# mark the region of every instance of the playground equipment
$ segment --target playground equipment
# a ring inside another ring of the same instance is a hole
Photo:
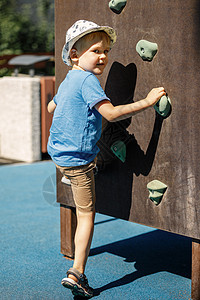
[[[62,61],[61,54],[66,30],[78,19],[84,19],[108,25],[115,28],[118,34],[117,42],[111,51],[109,64],[105,73],[100,82],[105,88],[107,94],[115,105],[129,103],[136,101],[146,96],[150,89],[157,86],[164,86],[171,99],[172,111],[171,115],[165,119],[152,108],[141,113],[130,119],[110,124],[105,122],[101,140],[99,144],[100,151],[99,160],[100,168],[96,176],[97,212],[190,237],[192,241],[192,299],[200,300],[200,228],[199,224],[200,212],[199,192],[200,180],[199,155],[200,144],[199,123],[200,110],[199,93],[199,76],[200,62],[199,57],[200,35],[200,6],[197,0],[155,1],[128,1],[122,14],[116,14],[108,8],[108,2],[69,0],[67,10],[65,1],[55,1],[56,55],[56,87],[60,84],[68,70]],[[61,182],[62,175],[57,170],[57,199],[61,207],[61,252],[69,257],[73,257],[73,238],[76,225],[75,209],[70,186]],[[143,61],[135,50],[136,44],[141,40],[153,41],[158,45],[159,51],[151,62]],[[148,183],[157,180],[167,186],[160,203],[156,205],[149,198]],[[124,163],[113,151],[119,148],[117,141],[122,141],[126,148],[126,155]],[[112,144],[116,147],[111,149]]]

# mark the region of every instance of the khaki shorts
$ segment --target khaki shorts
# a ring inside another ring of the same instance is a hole
[[[75,167],[63,167],[56,165],[63,175],[70,179],[72,190],[74,201],[77,209],[81,211],[89,212],[95,210],[95,200],[96,202],[95,187],[94,172],[93,170],[96,166],[96,160],[94,160],[94,161],[86,165],[79,166]]]

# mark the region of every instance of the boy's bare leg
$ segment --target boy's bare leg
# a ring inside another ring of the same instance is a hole
[[[94,222],[95,212],[82,212],[77,209],[77,226],[75,236],[75,255],[73,267],[77,269],[79,272],[84,273],[85,269],[85,267],[89,253],[93,235],[94,227]],[[69,277],[77,281],[77,280],[73,275],[69,275]]]

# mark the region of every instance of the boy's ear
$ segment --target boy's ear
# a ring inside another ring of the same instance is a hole
[[[77,62],[78,58],[78,51],[74,48],[70,50],[70,57],[71,59],[74,63]]]

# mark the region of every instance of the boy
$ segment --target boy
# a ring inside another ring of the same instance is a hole
[[[113,122],[128,118],[141,111],[155,104],[165,93],[164,88],[157,88],[152,90],[145,99],[129,104],[114,107],[111,103],[109,98],[105,94],[96,76],[102,74],[108,62],[108,53],[116,41],[116,35],[115,30],[107,26],[99,26],[95,23],[83,20],[79,20],[67,31],[66,38],[66,43],[63,49],[62,56],[63,60],[67,65],[72,67],[64,80],[61,84],[55,97],[48,105],[48,111],[54,114],[48,145],[48,151],[52,159],[63,174],[70,179],[74,200],[76,205],[77,221],[77,227],[75,237],[75,254],[73,266],[67,272],[67,277],[63,279],[61,283],[66,287],[71,289],[74,295],[80,295],[89,298],[93,297],[93,290],[88,284],[84,271],[89,252],[93,234],[95,211],[95,190],[94,177],[95,159],[99,150],[96,144],[100,138],[101,130],[102,116],[110,122]]]

